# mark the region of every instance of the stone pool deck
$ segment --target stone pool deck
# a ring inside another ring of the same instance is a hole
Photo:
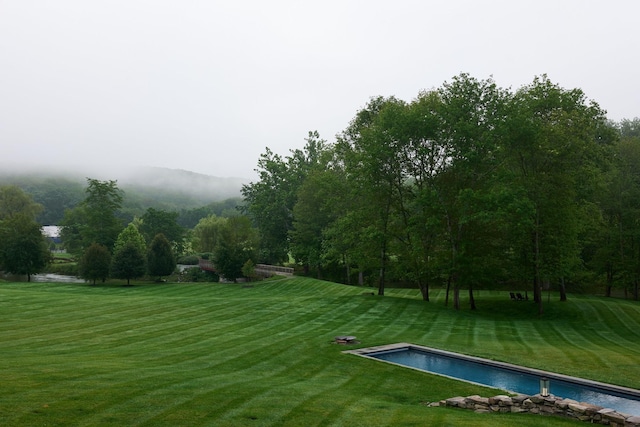
[[[515,396],[500,395],[487,398],[476,395],[465,397],[454,397],[430,404],[429,406],[451,407],[472,410],[478,413],[506,412],[517,413],[525,413],[566,417],[595,424],[608,425],[614,427],[640,427],[640,417],[618,412],[614,410],[551,395],[544,397],[538,394],[532,396],[519,394]]]

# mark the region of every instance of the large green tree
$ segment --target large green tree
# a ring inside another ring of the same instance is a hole
[[[135,243],[129,242],[117,250],[112,257],[111,272],[112,277],[120,279],[126,279],[128,285],[130,285],[130,280],[142,277],[146,271],[146,260],[145,255]]]
[[[119,233],[113,246],[113,252],[115,253],[127,244],[131,244],[137,247],[140,252],[144,254],[147,252],[147,245],[144,237],[139,231],[137,226],[132,222]]]
[[[6,272],[21,275],[26,275],[29,282],[32,275],[39,272],[50,262],[51,256],[48,247],[48,242],[42,233],[41,226],[32,219],[30,214],[17,214],[8,219],[0,221],[0,268]]]
[[[589,101],[580,89],[565,90],[543,75],[516,92],[509,112],[510,138],[508,145],[509,163],[512,169],[512,185],[521,189],[532,206],[528,221],[521,223],[519,236],[514,236],[522,258],[521,268],[526,271],[533,286],[534,301],[538,304],[540,315],[543,311],[542,288],[554,280],[564,284],[563,279],[570,275],[580,263],[580,248],[578,238],[581,226],[581,198],[598,173],[597,159],[604,143],[608,142],[606,119],[604,113],[595,102]]]
[[[258,235],[256,231],[251,225],[250,220],[245,216],[232,217],[228,219],[221,231],[219,242],[214,254],[214,264],[218,273],[228,280],[234,281],[243,275],[242,271],[243,267],[249,260],[253,261],[256,256],[259,243]]]
[[[10,273],[19,274],[25,274],[30,282],[31,275],[40,271],[50,262],[50,254],[46,238],[42,234],[41,226],[35,220],[37,216],[42,210],[42,206],[34,202],[31,197],[18,187],[13,186],[0,186],[0,269]]]
[[[87,178],[86,197],[82,203],[73,209],[66,211],[62,223],[62,239],[65,246],[70,252],[79,254],[93,243],[101,244],[111,250],[123,225],[117,214],[122,206],[123,194],[117,185],[117,181],[103,181]]]
[[[163,234],[168,241],[172,243],[177,253],[182,253],[184,244],[183,239],[185,235],[185,229],[177,223],[179,212],[170,212],[153,208],[148,208],[146,212],[142,215],[139,230],[145,238],[147,244],[150,244],[157,234]]]
[[[640,137],[632,136],[634,133],[622,133],[620,139],[612,147],[612,166],[607,172],[606,184],[598,194],[598,201],[602,207],[601,221],[596,229],[597,237],[590,240],[592,255],[589,259],[590,265],[597,275],[605,275],[606,296],[611,296],[614,288],[622,289],[626,292],[631,288],[636,299],[638,299],[640,278],[640,224],[638,220],[640,216]]]
[[[334,261],[327,257],[326,250],[324,243],[326,239],[325,231],[339,214],[340,205],[338,196],[345,188],[342,172],[332,164],[333,158],[331,150],[327,149],[325,153],[325,157],[307,176],[298,191],[296,204],[294,206],[292,228],[289,233],[291,253],[296,262],[303,265],[306,273],[312,268],[321,279],[323,268]]]
[[[310,132],[303,150],[292,150],[290,156],[284,157],[274,153],[268,148],[260,157],[257,171],[259,175],[259,180],[243,186],[242,191],[245,203],[242,211],[249,216],[259,231],[260,235],[260,261],[275,264],[284,262],[288,260],[289,246],[288,235],[293,226],[293,209],[297,200],[298,190],[309,172],[319,161],[326,142],[320,138],[318,132]]]
[[[225,225],[227,218],[219,217],[215,215],[210,215],[201,219],[194,228],[193,233],[193,246],[196,251],[204,253],[209,253],[214,251],[218,244],[221,229]]]
[[[389,98],[378,97],[370,100],[369,104],[357,113],[347,129],[339,137],[339,151],[344,154],[348,182],[352,191],[349,196],[358,203],[352,206],[355,216],[360,218],[360,230],[353,230],[361,235],[361,244],[366,246],[377,259],[379,276],[378,285],[378,295],[384,295],[385,284],[392,236],[396,231],[398,208],[406,178],[401,163],[399,147],[406,142],[400,130],[403,124],[405,103],[393,97]]]
[[[111,253],[105,246],[95,243],[86,249],[79,263],[79,274],[83,279],[91,281],[95,285],[97,280],[101,280],[103,283],[108,278],[111,264]]]
[[[447,277],[453,291],[453,305],[457,310],[460,306],[459,290],[464,287],[469,288],[470,304],[474,309],[473,287],[479,284],[478,268],[483,264],[471,261],[475,254],[488,253],[489,247],[481,247],[488,242],[476,233],[488,225],[479,223],[479,214],[484,212],[483,222],[495,222],[493,207],[489,197],[500,160],[501,135],[504,108],[508,95],[491,80],[478,80],[462,73],[440,88],[438,94],[442,101],[437,111],[441,128],[438,134],[442,160],[446,163],[444,169],[437,174],[435,188],[437,200],[441,207],[444,234],[448,244],[449,267]]]

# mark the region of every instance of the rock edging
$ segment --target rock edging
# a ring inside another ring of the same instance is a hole
[[[454,397],[430,404],[432,406],[453,407],[473,410],[478,413],[504,412],[519,413],[526,413],[567,417],[582,421],[614,427],[640,427],[640,416],[636,416],[617,412],[615,410],[569,399],[558,397],[552,395],[544,396],[537,394],[532,396],[520,394],[514,396],[500,395],[487,398],[476,395],[465,397]]]

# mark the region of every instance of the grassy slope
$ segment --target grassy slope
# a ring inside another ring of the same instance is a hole
[[[362,289],[295,277],[251,286],[211,284],[173,284],[120,287],[52,284],[0,283],[0,426],[70,425],[79,426],[110,425],[187,426],[342,425],[347,426],[398,425],[540,425],[539,417],[528,415],[480,415],[467,411],[426,407],[424,403],[458,395],[481,394],[487,396],[496,391],[340,353],[345,347],[330,343],[335,334],[357,335],[362,347],[404,341],[640,388],[640,305],[630,302],[573,296],[568,303],[547,303],[545,318],[537,319],[533,303],[511,302],[505,294],[481,292],[478,312],[456,312],[441,305],[443,295],[435,291],[432,303],[423,303],[414,290],[390,291],[386,297],[362,295]],[[544,418],[545,425],[576,425],[569,420]]]

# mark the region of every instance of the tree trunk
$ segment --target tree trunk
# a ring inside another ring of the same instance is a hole
[[[472,310],[476,310],[476,307],[474,295],[472,285],[469,285],[469,291],[470,305],[470,309]]]
[[[378,289],[378,295],[382,296],[384,295],[385,285],[386,260],[386,241],[385,241],[382,248],[381,253],[381,258],[380,273]]]
[[[459,310],[460,308],[460,290],[457,283],[454,283],[453,290],[453,305],[455,310]]]
[[[565,281],[564,277],[562,277],[560,283],[560,301],[567,301],[567,297],[566,290]]]
[[[451,281],[451,276],[450,274],[447,280],[446,294],[445,299],[445,306],[448,306],[450,289]]]
[[[540,227],[539,218],[539,214],[540,213],[536,212],[536,221],[534,235],[534,300],[538,305],[538,314],[542,316],[543,312],[542,285],[542,281],[540,277],[540,252],[539,231]]]
[[[420,289],[423,301],[429,301],[429,288],[428,281],[424,282],[421,279],[419,282],[419,289]]]
[[[343,254],[343,261],[345,265],[346,273],[346,279],[345,283],[348,285],[352,284],[351,283],[351,280],[350,275],[351,275],[349,262],[347,260],[346,255]]]

